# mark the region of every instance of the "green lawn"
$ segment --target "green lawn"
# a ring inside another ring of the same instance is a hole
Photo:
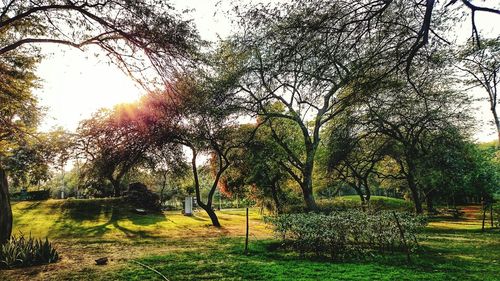
[[[407,264],[404,255],[371,256],[361,261],[334,262],[316,257],[302,257],[279,248],[270,231],[262,221],[257,209],[251,211],[250,229],[251,233],[250,252],[248,256],[243,255],[244,210],[230,210],[219,212],[223,228],[217,229],[209,226],[209,220],[202,212],[193,217],[186,217],[174,212],[143,216],[134,214],[114,200],[92,200],[64,201],[50,200],[45,202],[24,202],[14,203],[15,231],[42,237],[47,236],[53,240],[63,259],[55,264],[0,272],[0,280],[161,280],[157,274],[135,263],[134,260],[148,265],[163,273],[170,281],[179,280],[482,280],[499,280],[500,256],[500,235],[499,231],[480,232],[480,222],[475,218],[477,209],[470,209],[466,218],[458,220],[443,217],[432,220],[423,237],[420,252],[412,256],[413,264]],[[109,266],[94,266],[93,259],[107,255],[111,260]]]

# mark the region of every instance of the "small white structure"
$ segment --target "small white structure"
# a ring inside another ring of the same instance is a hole
[[[184,211],[184,215],[188,216],[192,216],[193,212],[193,200],[192,196],[188,196],[185,198]]]

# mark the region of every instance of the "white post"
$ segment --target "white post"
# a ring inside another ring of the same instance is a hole
[[[191,196],[187,196],[185,199],[184,214],[184,215],[189,216],[191,216],[193,212],[193,203],[192,198]]]

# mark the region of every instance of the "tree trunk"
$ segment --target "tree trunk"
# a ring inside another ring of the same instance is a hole
[[[207,213],[211,220],[213,226],[217,227],[221,227],[221,225],[216,214],[211,205],[210,206],[202,203],[198,205]]]
[[[490,222],[491,228],[494,228],[494,224],[493,211],[493,203],[491,203],[490,206]]]
[[[120,181],[112,178],[109,179],[113,187],[113,197],[120,197],[121,195]]]
[[[370,202],[369,201],[371,197],[371,194],[370,187],[368,183],[368,179],[366,178],[363,180],[364,182],[366,196],[365,198],[366,202]]]
[[[271,194],[273,199],[275,203],[276,209],[277,214],[281,214],[282,212],[281,205],[279,201],[278,194],[277,189],[278,191],[277,185],[278,184],[275,183],[271,184]]]
[[[166,172],[163,175],[162,188],[161,186],[160,197],[160,202],[162,206],[163,206],[165,202],[164,201],[164,193],[166,186],[167,179]]]
[[[414,176],[415,174],[416,168],[414,164],[411,160],[408,159],[410,157],[407,157],[408,171],[407,174],[406,178],[407,178],[408,187],[410,190],[415,209],[416,214],[422,214],[423,210],[422,203],[420,199],[418,187]]]
[[[306,160],[304,167],[302,171],[303,179],[301,185],[306,206],[309,211],[316,211],[318,208],[314,198],[313,191],[313,186],[312,179],[314,164],[314,157],[316,150],[313,146],[313,148],[308,148],[306,152],[307,155]]]
[[[412,199],[414,203],[414,206],[416,214],[421,214],[423,213],[423,209],[419,194],[419,192],[412,173],[409,173],[407,177],[407,179],[408,187],[411,193]]]
[[[8,240],[10,239],[12,232],[12,212],[10,203],[9,192],[7,177],[6,171],[0,166],[0,244],[4,244]]]
[[[429,192],[426,197],[426,200],[427,210],[429,213],[433,213],[434,211],[433,203],[433,199],[432,192]]]
[[[498,139],[497,148],[500,147],[500,120],[496,112],[496,107],[493,107],[492,105],[491,110],[494,117],[494,121],[496,126]]]
[[[485,228],[486,212],[487,209],[485,208],[487,208],[485,203],[483,201],[483,209],[482,224],[482,232],[484,232]]]
[[[364,194],[363,194],[360,182],[356,183],[351,183],[350,185],[356,192],[360,199],[361,203],[361,207],[363,211],[366,211],[366,202]]]
[[[208,196],[207,204],[204,204],[201,199],[201,195],[200,188],[198,173],[196,164],[197,152],[195,148],[191,146],[191,148],[193,155],[191,161],[191,165],[195,187],[195,192],[197,203],[208,215],[212,221],[212,225],[216,227],[221,227],[220,223],[217,216],[215,212],[212,208],[212,203],[213,189],[216,184],[213,185],[211,191]]]
[[[312,211],[316,211],[318,208],[313,195],[311,189],[307,189],[303,188],[303,193],[306,206],[307,210]]]
[[[306,208],[310,211],[316,211],[318,208],[314,198],[313,192],[312,179],[312,174],[313,164],[307,164],[306,162],[306,166],[303,173],[303,181],[301,186],[302,188],[304,199],[306,206]]]
[[[246,211],[246,228],[245,243],[244,254],[246,255],[248,254],[248,250],[249,234],[249,209],[247,206]]]

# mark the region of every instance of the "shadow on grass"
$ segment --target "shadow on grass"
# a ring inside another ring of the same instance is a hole
[[[186,216],[186,217],[197,221],[201,221],[204,222],[209,221],[209,219],[201,217],[194,215],[190,216]]]
[[[54,229],[50,232],[59,238],[70,237],[83,238],[88,237],[99,238],[112,231],[117,230],[123,234],[128,238],[152,238],[155,236],[139,228],[146,226],[153,225],[166,220],[166,216],[162,213],[143,215],[135,214],[127,210],[130,207],[119,204],[114,203],[110,204],[82,204],[83,207],[77,206],[67,206],[62,208],[62,216],[55,222]],[[122,222],[126,222],[127,220],[131,222],[133,226],[138,226],[139,230],[133,227],[125,227]]]
[[[35,202],[30,202],[28,205],[23,208],[20,208],[20,210],[25,211],[36,210],[42,202],[43,201],[33,201]]]

